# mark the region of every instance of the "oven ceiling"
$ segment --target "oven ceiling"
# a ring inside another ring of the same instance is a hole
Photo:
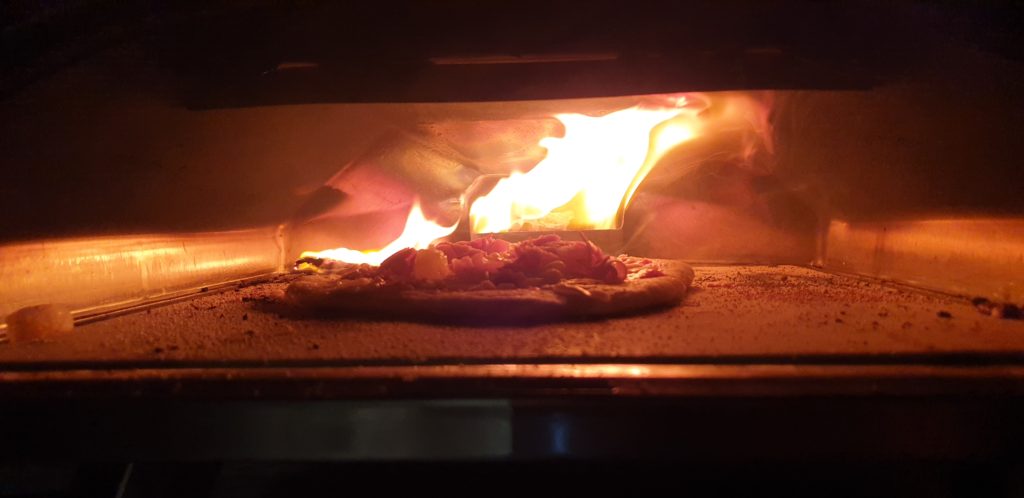
[[[171,83],[182,103],[192,109],[320,102],[404,102],[477,101],[609,96],[684,91],[765,88],[864,88],[895,76],[934,38],[951,36],[948,19],[969,19],[976,13],[953,7],[889,2],[696,2],[638,1],[544,2],[540,1],[300,2],[106,2],[67,0],[57,8],[24,5],[9,12],[0,37],[0,99],[32,81],[114,45],[129,41],[143,43],[155,63],[172,70],[178,81]]]
[[[697,90],[752,88],[863,88],[878,81],[910,51],[904,30],[893,30],[893,20],[905,17],[905,12],[881,16],[853,6],[739,2],[690,3],[680,2],[485,2],[453,1],[387,4],[369,3],[312,3],[297,9],[269,6],[239,12],[227,11],[206,17],[197,31],[190,25],[188,37],[172,35],[173,43],[165,54],[190,81],[186,97],[187,105],[198,108],[342,101],[476,101],[592,97]]]

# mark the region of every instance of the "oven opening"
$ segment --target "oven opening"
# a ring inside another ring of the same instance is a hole
[[[635,462],[688,463],[819,461],[1007,462],[1005,475],[1019,471],[1024,385],[1024,191],[1020,162],[1024,78],[1017,5],[960,6],[942,2],[639,2],[625,10],[620,2],[499,2],[457,2],[209,2],[197,5],[74,1],[0,8],[0,252],[0,454],[118,460],[454,461],[549,462],[575,458]]]
[[[1009,358],[1020,352],[1018,259],[1022,243],[1019,218],[993,213],[1017,206],[984,174],[963,175],[964,167],[932,150],[987,139],[977,131],[929,125],[931,117],[956,123],[977,104],[922,106],[903,102],[918,89],[895,86],[859,91],[712,91],[603,98],[437,104],[333,104],[174,112],[164,120],[194,119],[187,133],[214,134],[191,152],[165,151],[159,160],[173,169],[191,153],[200,168],[176,185],[144,179],[170,206],[135,196],[119,217],[160,209],[177,226],[228,221],[233,230],[186,230],[11,241],[4,246],[6,343],[0,353],[10,364],[249,365],[254,363],[344,365],[486,363],[763,362],[891,362],[892,358]],[[621,260],[686,263],[695,269],[686,293],[653,306],[624,308],[597,303],[578,315],[544,314],[531,308],[501,314],[480,301],[407,302],[387,294],[338,293],[342,286],[401,286],[426,292],[558,291],[594,297],[569,277],[601,280]],[[583,249],[600,262],[570,275],[571,256],[548,247],[545,257],[559,259],[554,276],[516,264],[520,249],[546,239]],[[315,303],[353,301],[321,316],[289,309],[292,284],[310,276],[342,283]],[[395,278],[377,271],[410,253],[406,273]],[[260,214],[227,207],[215,198],[221,195],[258,207]],[[926,127],[940,136],[928,143],[907,143]],[[202,179],[209,199],[197,200],[190,183]],[[243,124],[237,135],[215,134],[232,121]],[[259,215],[272,222],[252,225],[236,222]],[[488,241],[502,241],[501,250],[480,250]],[[208,168],[231,160],[223,175]],[[1002,168],[996,160],[976,168]],[[181,134],[158,139],[178,143]],[[975,206],[953,211],[956,202]]]

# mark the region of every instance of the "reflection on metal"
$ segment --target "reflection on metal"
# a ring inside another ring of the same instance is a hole
[[[237,402],[222,399],[215,403],[175,403],[150,405],[130,401],[109,399],[105,402],[64,405],[28,415],[35,406],[20,405],[18,410],[0,411],[0,455],[6,458],[32,456],[109,460],[132,459],[147,460],[200,461],[265,459],[279,461],[321,461],[354,460],[373,461],[450,460],[465,461],[510,458],[516,450],[514,442],[515,411],[510,401],[497,399],[465,400],[397,400],[384,402],[348,401],[321,401],[313,403]]]
[[[420,202],[428,218],[445,227],[459,221],[462,209],[460,196],[481,172],[464,164],[457,154],[434,136],[392,131],[367,147],[363,154],[340,170],[321,187],[320,195],[312,196],[289,223],[287,255],[289,260],[296,260],[304,251],[318,251],[342,247],[358,250],[377,250],[383,248],[400,234],[413,202]],[[367,227],[352,228],[367,222]]]
[[[692,263],[698,262],[710,264],[805,264],[814,258],[813,226],[804,227],[809,220],[790,219],[783,225],[761,212],[705,202],[674,198],[664,195],[641,193],[627,214],[624,230],[627,243],[623,252],[653,258],[682,259]]]
[[[572,426],[571,422],[564,417],[553,415],[550,420],[549,425],[549,429],[551,441],[549,452],[553,455],[564,456],[570,454],[570,444],[569,444]]]
[[[507,457],[512,454],[512,406],[507,400],[490,400],[439,401],[419,403],[368,404],[337,412],[337,416],[329,423],[334,429],[321,433],[321,439],[325,439],[336,448],[329,457],[334,458],[368,457],[376,459],[408,459],[435,452],[437,458],[484,458]],[[281,426],[288,426],[291,419],[285,418],[279,421]]]
[[[15,310],[28,306],[53,303],[69,305],[77,315],[130,306],[183,291],[279,271],[283,260],[278,228],[272,227],[240,231],[185,234],[161,234],[101,237],[27,242],[0,246],[0,320]]]
[[[569,395],[631,397],[683,396],[712,397],[756,396],[760,397],[902,395],[1024,394],[1024,367],[1017,365],[833,364],[730,364],[468,364],[458,365],[388,366],[222,367],[124,368],[0,371],[0,399],[79,398],[122,396],[186,399],[357,399],[446,398],[470,400],[479,398],[524,397],[563,397]],[[571,434],[563,442],[571,443]]]
[[[1000,301],[1017,302],[1024,300],[1024,219],[943,219],[859,224],[835,221],[830,224],[820,262],[828,269],[892,280],[943,292],[967,296],[983,296]]]

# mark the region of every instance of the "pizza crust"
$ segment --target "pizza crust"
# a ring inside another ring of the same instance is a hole
[[[524,323],[613,316],[676,304],[684,297],[693,277],[693,269],[683,262],[671,260],[653,260],[664,274],[656,277],[629,279],[620,284],[598,283],[592,280],[566,280],[558,284],[525,289],[464,290],[416,289],[397,291],[390,289],[366,289],[329,276],[316,275],[301,277],[288,286],[285,296],[286,302],[297,311],[343,317],[368,317],[456,322],[501,323]]]

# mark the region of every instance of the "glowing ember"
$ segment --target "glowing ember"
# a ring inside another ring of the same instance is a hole
[[[307,257],[331,259],[350,263],[378,265],[391,255],[405,248],[426,249],[434,240],[450,235],[455,229],[458,224],[447,227],[441,226],[425,218],[421,208],[419,198],[415,198],[413,203],[404,228],[402,234],[385,247],[378,250],[362,251],[345,248],[338,248],[319,251],[306,251],[301,254],[302,259]]]
[[[649,108],[638,106],[621,110],[597,117],[580,114],[560,114],[555,116],[565,127],[564,137],[546,137],[538,143],[547,149],[547,156],[527,172],[514,172],[507,178],[501,180],[490,193],[477,199],[471,206],[470,215],[473,233],[490,233],[524,229],[602,229],[615,228],[619,225],[621,209],[627,205],[639,184],[661,157],[675,146],[697,136],[697,109],[686,107],[686,98],[678,98],[671,107]]]

